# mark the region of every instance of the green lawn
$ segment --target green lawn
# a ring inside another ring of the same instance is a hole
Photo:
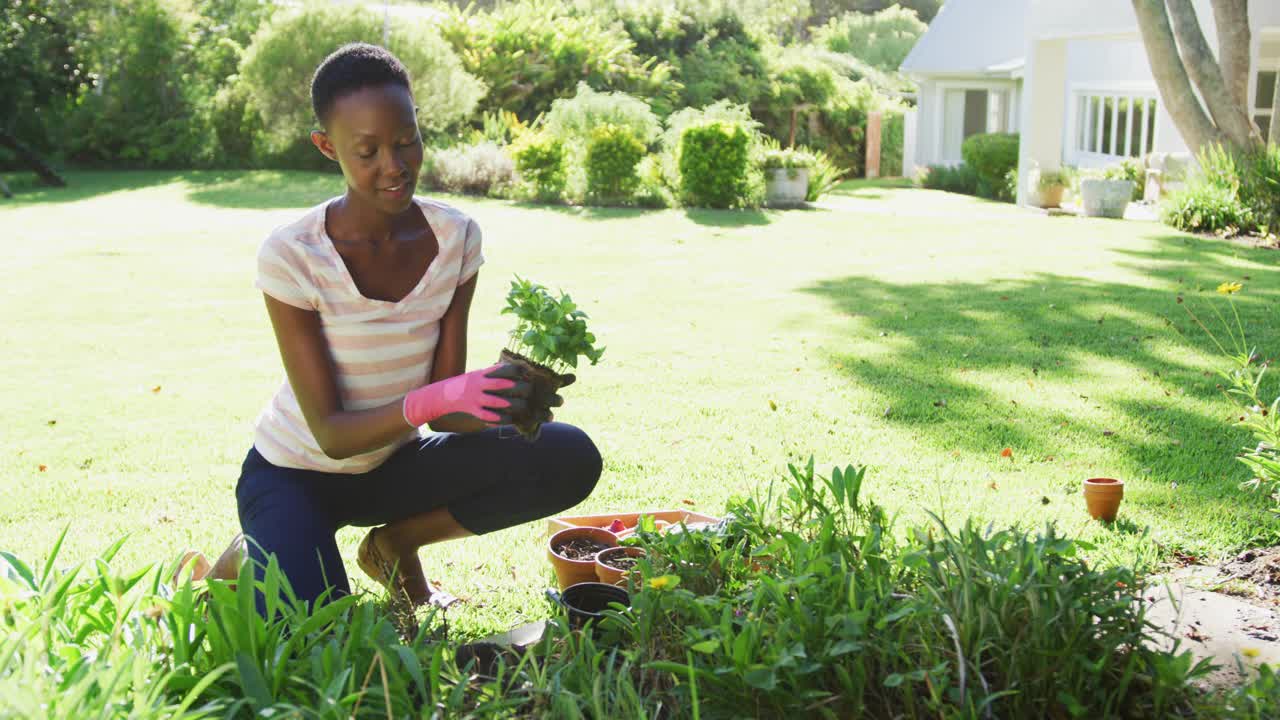
[[[471,321],[471,365],[495,360],[509,319],[497,315],[513,272],[569,291],[590,314],[608,353],[600,367],[584,369],[558,417],[589,429],[605,456],[604,478],[582,511],[687,506],[715,514],[730,495],[761,491],[791,463],[815,455],[820,467],[855,462],[870,466],[868,493],[910,523],[938,516],[1032,526],[1055,520],[1065,532],[1096,542],[1100,559],[1152,567],[1177,549],[1212,559],[1248,544],[1275,540],[1277,528],[1265,497],[1237,489],[1248,473],[1232,457],[1248,438],[1227,426],[1233,412],[1208,374],[1218,363],[1174,299],[1231,280],[1245,282],[1238,308],[1264,357],[1280,353],[1280,254],[1182,235],[1157,224],[1052,218],[963,196],[852,182],[814,209],[794,212],[644,211],[538,207],[467,197],[448,198],[478,219],[485,231],[487,257]],[[82,560],[128,533],[120,561],[130,568],[192,547],[216,553],[237,529],[233,488],[255,416],[283,376],[254,278],[254,251],[266,232],[341,189],[332,175],[259,173],[74,173],[67,191],[29,190],[0,205],[0,283],[7,427],[0,439],[0,546],[31,560],[44,556],[64,524],[72,526],[63,557]],[[454,614],[463,632],[476,632],[547,614],[540,593],[552,580],[539,543],[546,526],[535,524],[424,551],[427,574],[470,602]],[[1087,520],[1078,491],[1082,478],[1118,476],[1129,482],[1122,520],[1109,530]],[[349,558],[363,531],[348,528],[338,537]]]

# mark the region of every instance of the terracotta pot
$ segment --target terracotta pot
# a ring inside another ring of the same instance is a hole
[[[618,543],[616,536],[606,529],[594,527],[576,527],[558,531],[548,540],[547,555],[553,566],[561,591],[577,583],[597,581],[595,555],[582,559],[571,559],[556,552],[555,548],[573,539],[587,539],[608,547],[615,547]]]
[[[627,557],[638,558],[645,557],[647,553],[643,548],[635,547],[617,547],[602,551],[596,556],[595,567],[596,576],[600,582],[612,585],[623,585],[631,571],[619,569],[607,563],[611,560],[618,557]]]
[[[1039,189],[1039,206],[1042,208],[1056,208],[1060,207],[1063,197],[1065,189],[1064,185],[1049,185]]]
[[[1089,514],[1095,519],[1111,522],[1115,520],[1120,505],[1124,495],[1124,483],[1120,480],[1108,478],[1092,478],[1084,481],[1084,494]]]

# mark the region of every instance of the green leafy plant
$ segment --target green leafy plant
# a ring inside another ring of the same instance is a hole
[[[1224,382],[1219,386],[1240,412],[1235,425],[1251,433],[1254,445],[1243,448],[1236,458],[1247,467],[1254,476],[1243,484],[1248,488],[1264,488],[1270,491],[1280,512],[1280,393],[1266,380],[1270,362],[1264,359],[1247,343],[1245,327],[1234,299],[1243,288],[1240,282],[1224,282],[1217,287],[1216,294],[1224,296],[1230,311],[1230,318],[1212,303],[1208,304],[1222,330],[1216,333],[1195,312],[1185,298],[1179,296],[1179,302],[1192,320],[1210,339],[1226,361],[1226,366],[1217,372]],[[1267,402],[1274,392],[1275,398]]]
[[[972,167],[977,176],[977,194],[984,197],[1007,201],[1012,201],[1013,197],[1008,191],[1007,176],[1010,170],[1016,170],[1018,163],[1019,135],[1010,133],[974,134],[963,141],[961,150],[965,165]]]
[[[743,206],[747,200],[750,141],[748,134],[741,126],[715,121],[705,124],[692,126],[684,130],[680,141],[679,164],[681,193],[686,203],[695,206],[723,208]]]
[[[1043,190],[1058,187],[1069,189],[1073,187],[1077,174],[1073,168],[1065,166],[1055,170],[1041,171],[1037,182],[1038,189]]]
[[[1212,233],[1228,237],[1238,234],[1253,225],[1253,212],[1239,200],[1238,193],[1232,188],[1209,182],[1196,181],[1169,195],[1162,204],[1160,212],[1162,221],[1175,228],[1183,231]]]
[[[596,336],[588,330],[586,313],[576,305],[568,294],[561,292],[557,298],[543,286],[517,276],[512,282],[507,297],[507,306],[500,312],[516,316],[518,322],[509,334],[508,349],[559,373],[578,367],[580,359],[585,357],[593,365],[598,364],[605,348],[596,348]]]
[[[528,185],[535,197],[542,200],[556,200],[562,196],[566,183],[565,150],[563,143],[544,132],[531,133],[524,134],[513,150],[513,156],[519,175]]]
[[[918,181],[923,188],[969,195],[978,195],[979,178],[975,170],[966,164],[954,166],[930,165],[921,172]]]
[[[1120,162],[1104,168],[1101,174],[1102,178],[1108,180],[1127,180],[1133,183],[1133,189],[1131,199],[1134,203],[1143,199],[1145,190],[1145,167],[1139,159],[1126,158]]]
[[[629,128],[607,123],[592,129],[586,151],[586,173],[588,198],[602,203],[629,201],[641,181],[636,168],[645,155],[645,146]]]

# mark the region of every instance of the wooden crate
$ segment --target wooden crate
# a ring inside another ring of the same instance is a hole
[[[594,527],[607,528],[614,519],[619,519],[629,527],[634,526],[642,515],[652,516],[656,520],[664,520],[672,524],[702,522],[717,522],[721,519],[689,510],[648,510],[650,511],[621,512],[591,515],[554,517],[548,519],[548,535],[572,527]]]

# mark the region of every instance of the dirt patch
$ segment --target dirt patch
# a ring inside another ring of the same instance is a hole
[[[611,556],[603,561],[606,566],[623,571],[628,571],[634,568],[637,564],[639,559],[637,558],[623,555],[625,556]]]
[[[582,561],[591,560],[595,554],[611,546],[585,538],[576,538],[554,546],[553,551],[557,554],[570,560],[578,560]]]
[[[1219,567],[1222,576],[1220,580],[1223,590],[1232,594],[1247,596],[1273,606],[1280,605],[1280,545],[1266,548],[1248,549]]]

